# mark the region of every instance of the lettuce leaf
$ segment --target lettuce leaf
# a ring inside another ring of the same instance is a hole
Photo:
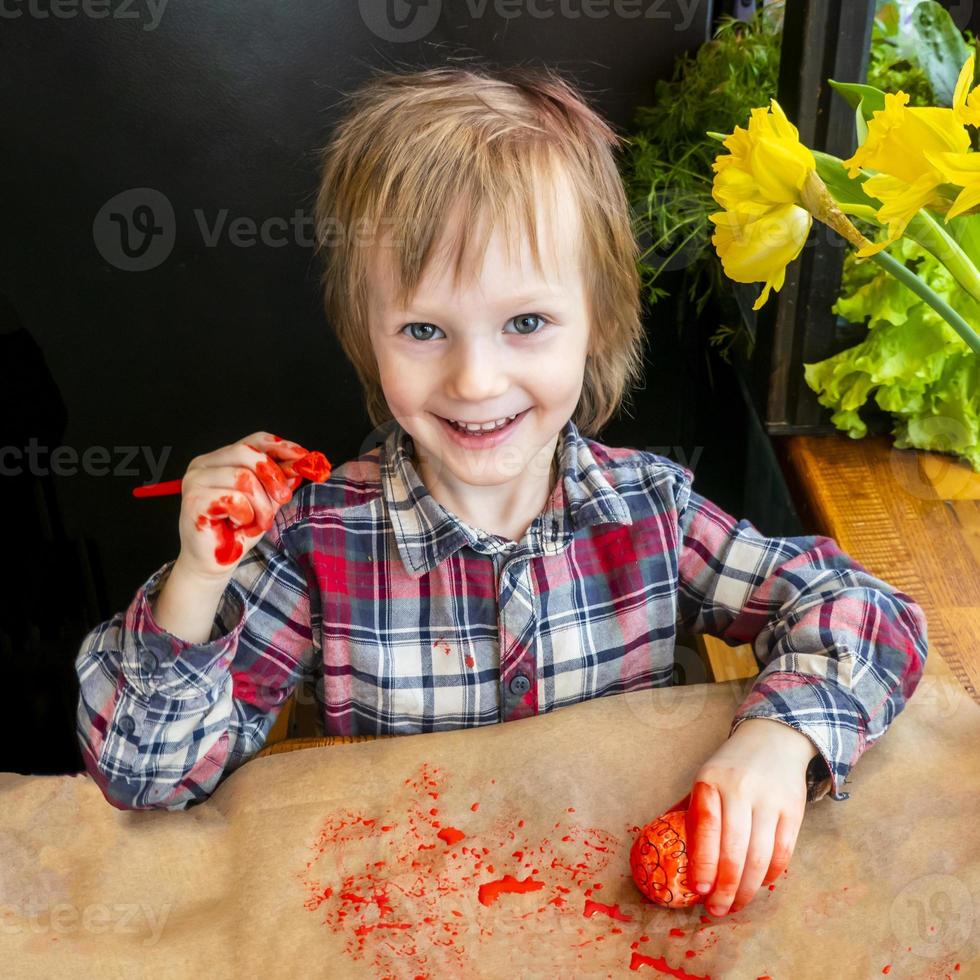
[[[950,453],[963,458],[974,470],[980,472],[980,359],[942,318],[908,289],[873,263],[859,260],[850,252],[845,260],[841,294],[832,311],[852,322],[868,321],[868,336],[859,344],[820,362],[804,364],[804,378],[823,406],[833,409],[832,423],[853,438],[865,437],[868,428],[858,413],[872,395],[880,408],[895,415],[893,432],[896,448],[915,448]],[[901,238],[891,250],[972,324],[980,323],[980,305],[967,296],[940,262],[911,241]]]

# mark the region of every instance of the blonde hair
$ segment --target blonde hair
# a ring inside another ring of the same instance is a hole
[[[321,179],[315,207],[317,251],[324,254],[323,289],[325,314],[363,386],[368,414],[376,427],[391,418],[368,333],[368,272],[372,249],[387,224],[396,238],[395,287],[400,304],[412,298],[452,213],[458,208],[471,220],[459,222],[452,243],[456,281],[483,254],[492,229],[503,221],[505,243],[514,239],[512,221],[515,214],[528,237],[534,262],[541,269],[536,230],[536,200],[557,174],[567,178],[580,213],[579,260],[590,318],[589,347],[580,398],[571,419],[585,436],[595,436],[642,378],[644,331],[642,326],[637,244],[624,188],[613,154],[621,140],[565,79],[550,69],[521,66],[498,69],[443,67],[411,72],[379,72],[347,97],[349,108],[322,152]]]

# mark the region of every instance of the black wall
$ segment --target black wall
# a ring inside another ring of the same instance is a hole
[[[175,0],[151,6],[144,0],[7,0],[0,16],[0,256],[0,449],[0,497],[9,526],[0,627],[0,668],[12,691],[4,718],[0,770],[55,772],[80,769],[74,738],[74,657],[84,632],[127,605],[139,584],[178,551],[179,497],[137,501],[130,490],[139,483],[181,477],[190,458],[263,428],[325,452],[336,464],[358,453],[370,429],[353,372],[343,359],[322,316],[309,222],[316,185],[316,151],[328,137],[340,97],[376,67],[413,68],[475,59],[493,64],[550,64],[572,77],[621,133],[681,51],[694,48],[709,35],[711,0],[496,0],[429,0],[399,27],[384,12],[410,13],[405,1]],[[741,428],[730,409],[717,428],[716,395],[697,397],[704,351],[684,344],[673,309],[659,304],[650,319],[652,358],[646,390],[637,394],[634,418],[611,424],[602,437],[612,444],[649,446],[722,477],[735,489],[718,502],[736,508],[741,497],[734,465]],[[142,219],[158,232],[145,254],[127,254],[122,222],[128,223],[129,246],[140,245]],[[230,235],[229,225],[244,217],[245,237]],[[99,453],[97,470],[81,461],[84,452]],[[268,221],[273,238],[256,233]],[[208,232],[224,219],[215,241]]]

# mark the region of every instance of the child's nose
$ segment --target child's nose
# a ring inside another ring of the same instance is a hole
[[[463,343],[458,346],[450,363],[447,386],[450,396],[461,401],[473,402],[488,401],[506,392],[508,385],[505,366],[491,344]]]

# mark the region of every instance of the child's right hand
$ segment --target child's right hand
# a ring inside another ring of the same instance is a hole
[[[181,551],[177,561],[185,572],[216,583],[229,582],[237,565],[270,528],[277,510],[289,500],[303,478],[292,470],[292,463],[308,452],[302,447],[266,432],[256,432],[237,442],[191,460],[181,485],[182,502],[179,523]]]

